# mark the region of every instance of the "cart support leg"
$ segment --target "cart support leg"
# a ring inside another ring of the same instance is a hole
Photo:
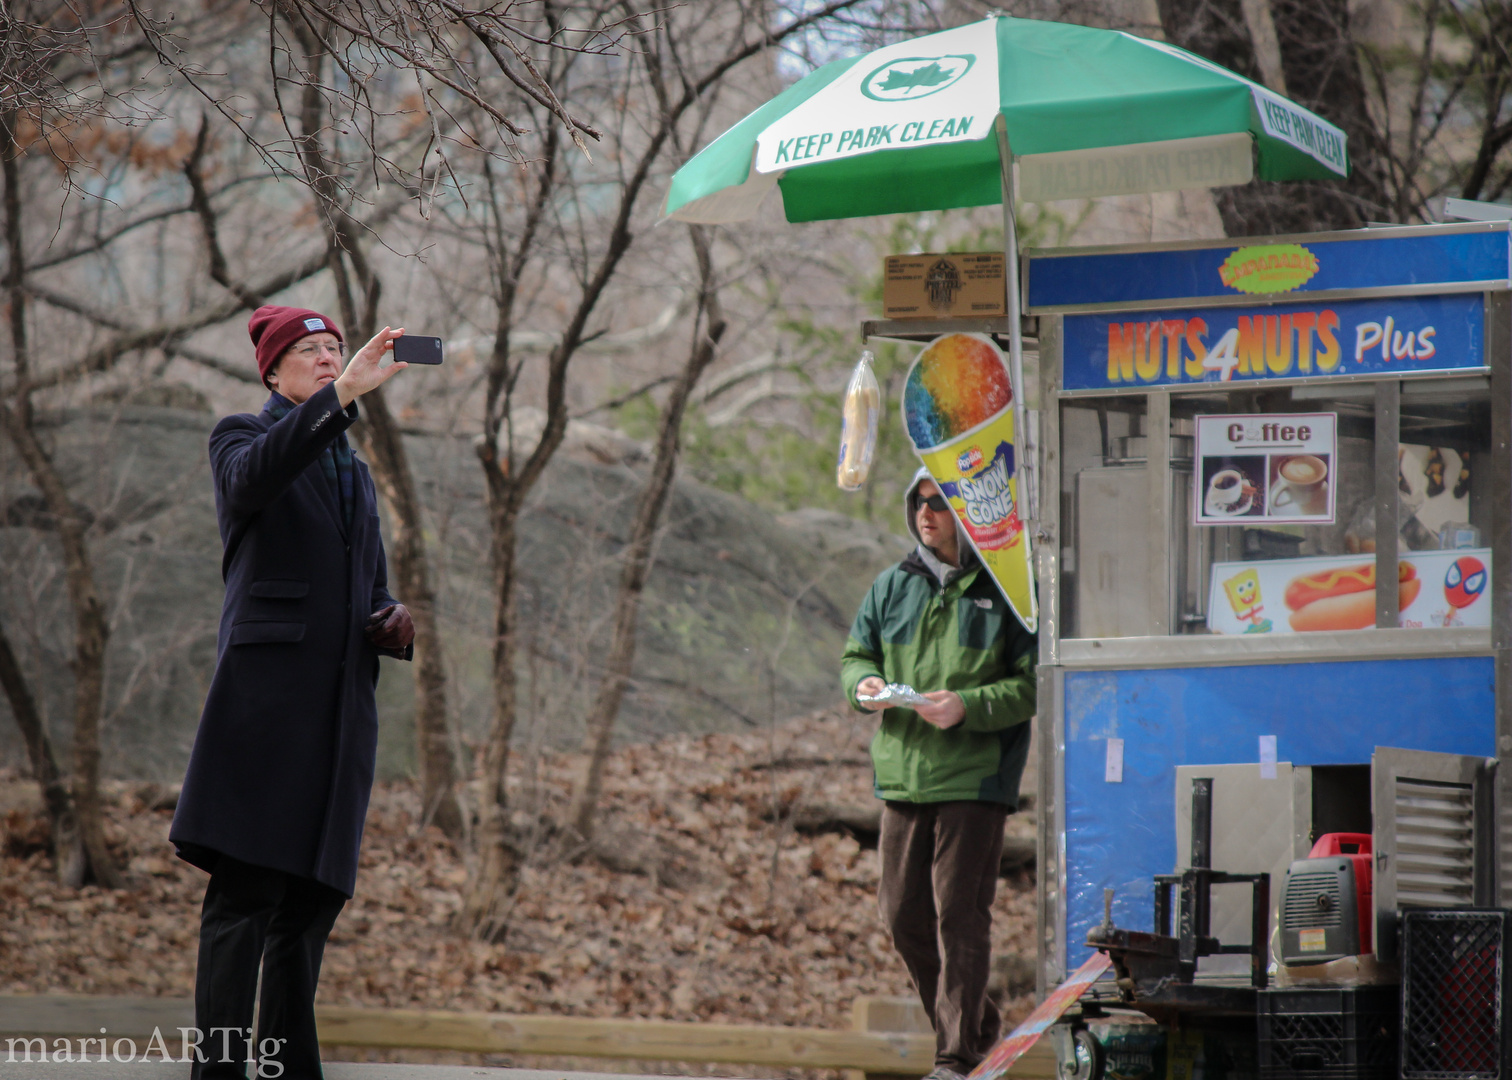
[[[1512,906],[1512,404],[1512,300],[1511,296],[1498,292],[1486,296],[1486,350],[1490,369],[1492,434],[1490,481],[1489,545],[1491,549],[1492,644],[1495,668],[1496,755],[1498,763],[1494,784],[1494,817],[1496,822],[1494,895],[1498,897],[1497,906]]]
[[[1383,381],[1375,384],[1375,522],[1376,628],[1396,628],[1399,624],[1398,561],[1398,504],[1400,381]]]
[[[1252,896],[1251,960],[1252,964],[1252,984],[1258,989],[1265,989],[1268,982],[1270,886],[1269,873],[1261,873],[1254,883]]]

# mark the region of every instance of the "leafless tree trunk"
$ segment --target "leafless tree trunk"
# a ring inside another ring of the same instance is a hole
[[[614,615],[613,634],[602,681],[586,723],[583,770],[576,780],[567,823],[583,841],[593,836],[595,814],[614,729],[629,680],[636,648],[640,602],[654,560],[654,543],[673,484],[680,455],[682,421],[691,392],[715,356],[727,324],[719,298],[709,240],[703,227],[690,226],[690,235],[700,275],[700,290],[689,356],[661,411],[654,461],[648,481],[639,498],[624,556]]]
[[[1461,181],[1459,194],[1466,199],[1501,200],[1512,187],[1512,168],[1504,153],[1512,141],[1512,30],[1512,4],[1504,0],[1483,0],[1475,4],[1451,4],[1443,0],[1429,0],[1422,10],[1424,48],[1413,99],[1418,122],[1409,135],[1407,155],[1399,167],[1407,179],[1415,182],[1424,146],[1436,137],[1446,116],[1467,101],[1480,111],[1475,151]],[[1461,57],[1449,73],[1436,72],[1431,50],[1439,35],[1441,22],[1453,25]],[[1430,95],[1429,78],[1437,74],[1441,85]],[[1425,106],[1429,96],[1436,99],[1431,109]]]
[[[368,460],[391,516],[388,552],[399,599],[409,608],[415,625],[415,669],[417,761],[425,819],[434,822],[453,840],[463,836],[464,822],[457,792],[457,768],[447,721],[446,675],[423,527],[422,510],[401,432],[381,387],[366,395],[362,404],[363,420],[353,433]],[[381,281],[366,255],[362,229],[343,204],[329,156],[320,138],[327,126],[326,101],[320,86],[326,49],[325,40],[303,17],[293,16],[290,25],[311,69],[304,74],[300,113],[301,131],[296,141],[309,185],[318,199],[331,244],[330,265],[336,279],[343,320],[355,344],[376,334]],[[360,309],[355,295],[359,289],[362,297]]]
[[[391,514],[386,548],[393,571],[394,592],[410,611],[415,627],[415,714],[417,759],[424,821],[436,824],[450,839],[461,839],[465,829],[457,789],[458,773],[448,721],[446,673],[423,529],[422,511],[401,432],[380,386],[363,397],[363,419],[354,432]],[[347,325],[362,328],[353,335],[361,341],[376,333],[376,304],[380,294],[377,277],[373,277],[361,318],[355,314],[351,290],[343,281],[339,292]]]
[[[122,880],[106,846],[99,786],[99,727],[104,691],[104,653],[109,631],[95,582],[82,517],[69,498],[65,484],[36,433],[31,395],[29,351],[27,336],[23,215],[19,175],[18,115],[13,109],[0,114],[0,162],[3,166],[5,235],[9,255],[5,283],[15,382],[12,398],[0,406],[0,418],[56,523],[63,553],[68,590],[74,618],[73,796],[79,835],[87,862],[84,873],[105,888],[118,888]]]
[[[535,187],[518,240],[510,245],[504,236],[501,192],[490,182],[493,229],[490,246],[494,261],[496,317],[495,339],[486,375],[484,433],[476,449],[484,476],[490,535],[489,551],[495,604],[491,677],[491,717],[479,769],[481,781],[475,842],[477,859],[459,913],[459,928],[482,940],[498,940],[507,930],[508,905],[518,871],[520,852],[509,836],[507,774],[518,707],[517,682],[517,525],[524,502],[566,431],[565,369],[572,352],[562,353],[565,340],[550,354],[547,423],[529,459],[516,467],[510,407],[520,368],[511,358],[510,342],[521,275],[530,259],[556,188],[560,146],[555,127],[546,128]]]
[[[1512,119],[1506,115],[1512,102],[1512,4],[1501,4],[1489,18],[1484,39],[1477,43],[1477,52],[1485,57],[1485,86],[1479,96],[1487,108],[1481,124],[1479,145],[1461,189],[1461,195],[1468,199],[1501,199],[1512,186],[1512,169],[1503,164],[1498,177],[1494,166],[1512,140]]]
[[[478,858],[466,890],[459,918],[462,929],[484,940],[498,940],[506,930],[507,908],[516,880],[520,858],[509,837],[506,776],[517,713],[516,680],[517,633],[516,608],[518,517],[526,501],[565,436],[568,421],[566,378],[569,365],[588,334],[588,324],[636,237],[633,225],[641,197],[679,125],[737,65],[798,31],[855,4],[857,0],[831,0],[776,30],[743,8],[760,30],[750,39],[743,28],[727,49],[699,72],[679,67],[676,82],[659,78],[663,48],[675,59],[683,43],[672,41],[670,19],[654,28],[628,8],[622,24],[643,37],[638,59],[651,71],[657,111],[643,120],[645,140],[637,149],[620,148],[618,190],[601,247],[578,270],[580,285],[560,338],[546,359],[545,424],[536,445],[516,464],[512,440],[499,438],[508,431],[512,391],[521,369],[510,361],[509,338],[518,283],[558,179],[556,125],[548,124],[536,165],[542,176],[514,256],[496,259],[498,322],[487,378],[484,433],[477,448],[488,494],[495,599],[492,717],[483,756],[483,786],[477,835]],[[558,89],[564,85],[560,67],[542,80]],[[548,20],[555,18],[555,7],[546,6]]]
[[[39,785],[51,826],[51,841],[59,882],[76,889],[84,880],[87,862],[70,794],[64,781],[42,717],[7,636],[0,627],[0,682],[26,745],[34,779]]]
[[[588,322],[634,239],[631,224],[638,200],[677,118],[665,116],[624,181],[604,248],[591,269],[561,337],[547,358],[545,424],[536,444],[522,462],[516,464],[510,429],[512,394],[521,369],[511,363],[509,341],[520,274],[531,254],[557,180],[559,144],[554,127],[547,129],[536,196],[520,240],[511,254],[501,251],[498,270],[498,322],[488,376],[484,437],[477,446],[488,496],[495,603],[492,718],[482,762],[483,789],[477,834],[478,862],[467,888],[460,918],[463,929],[484,940],[498,940],[507,929],[507,906],[518,870],[519,854],[509,836],[506,778],[518,708],[515,666],[517,654],[518,517],[527,499],[565,436],[568,418],[566,387],[567,368],[586,336]],[[697,100],[690,90],[683,109]]]
[[[355,433],[373,468],[374,476],[390,512],[388,555],[394,571],[395,592],[411,612],[415,627],[415,716],[418,766],[424,819],[437,825],[450,839],[460,839],[465,829],[457,790],[458,772],[448,720],[446,675],[428,554],[424,539],[422,513],[402,435],[380,388],[364,396],[364,420]]]
[[[1256,82],[1264,82],[1255,46],[1244,12],[1242,0],[1156,0],[1163,30],[1173,43],[1207,58]]]
[[[1245,186],[1218,189],[1215,199],[1227,234],[1235,236],[1352,228],[1392,213],[1382,182],[1383,154],[1370,111],[1356,46],[1350,27],[1347,0],[1270,0],[1278,37],[1282,68],[1289,97],[1343,129],[1348,136],[1352,171],[1349,181],[1281,184],[1258,179]],[[1263,81],[1255,45],[1239,0],[1156,0],[1163,27],[1170,41],[1258,82]]]
[[[1309,189],[1314,213],[1329,227],[1356,226],[1370,220],[1388,220],[1393,212],[1384,179],[1386,149],[1374,118],[1361,67],[1358,47],[1352,27],[1348,0],[1271,0],[1283,73],[1290,97],[1341,128],[1347,134],[1352,174],[1342,185]]]

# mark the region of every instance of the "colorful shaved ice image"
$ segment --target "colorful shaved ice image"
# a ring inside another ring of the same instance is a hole
[[[904,391],[904,413],[909,436],[918,450],[937,446],[980,425],[1007,407],[1012,399],[1008,373],[998,350],[988,341],[964,334],[950,334],[935,341],[924,351],[909,372]]]

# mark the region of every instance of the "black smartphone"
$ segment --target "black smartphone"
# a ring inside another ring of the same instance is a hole
[[[407,334],[394,340],[393,347],[393,357],[395,361],[414,364],[440,365],[443,361],[443,344],[441,338]]]

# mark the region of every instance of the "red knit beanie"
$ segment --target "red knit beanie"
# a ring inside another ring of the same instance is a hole
[[[267,386],[267,377],[287,349],[302,338],[316,333],[327,332],[332,334],[340,341],[344,341],[342,332],[332,320],[312,310],[276,305],[264,305],[256,310],[249,319],[248,330],[256,351],[256,360],[263,383]]]

